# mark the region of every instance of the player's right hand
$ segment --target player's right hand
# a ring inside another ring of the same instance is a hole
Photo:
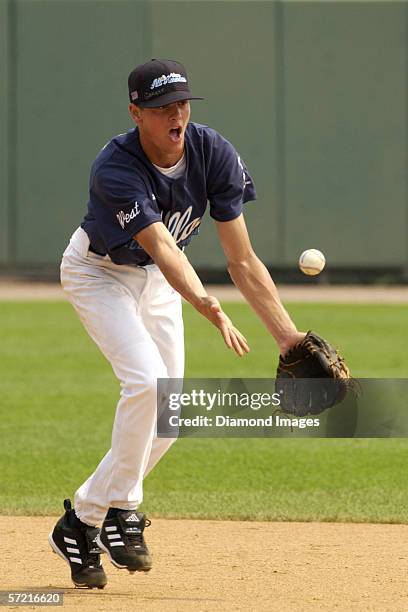
[[[250,350],[246,339],[236,327],[234,326],[229,318],[222,309],[218,300],[213,296],[209,296],[204,299],[204,308],[202,313],[219,329],[223,337],[225,343],[228,348],[232,348],[239,356],[242,356]]]

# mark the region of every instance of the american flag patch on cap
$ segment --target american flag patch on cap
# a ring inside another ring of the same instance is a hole
[[[138,99],[138,93],[135,89],[132,93],[131,91],[131,99],[134,100]]]

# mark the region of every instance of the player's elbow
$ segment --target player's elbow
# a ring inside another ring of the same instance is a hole
[[[182,265],[183,260],[185,256],[184,256],[183,252],[179,249],[174,240],[168,240],[161,243],[159,243],[153,251],[153,255],[152,257],[154,261],[159,267],[162,271],[170,267],[178,266]]]
[[[250,273],[254,266],[259,260],[252,248],[248,248],[245,252],[239,253],[234,253],[234,257],[229,257],[227,263],[227,269],[231,276],[238,274],[245,274]]]

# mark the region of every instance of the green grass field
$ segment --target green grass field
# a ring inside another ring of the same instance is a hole
[[[321,520],[408,522],[408,493],[406,482],[408,443],[403,439],[364,440],[274,439],[184,439],[178,441],[146,481],[144,506],[149,514],[172,517],[231,518],[279,520]],[[70,495],[91,471],[109,447],[111,427],[118,394],[118,385],[109,366],[85,333],[70,305],[63,303],[0,303],[1,348],[0,353],[0,437],[0,512],[10,514],[60,514],[62,499]],[[355,377],[406,377],[408,366],[406,342],[400,331],[407,328],[408,314],[405,305],[370,305],[295,304],[288,307],[300,329],[315,329],[339,347],[346,357]],[[251,353],[241,360],[225,348],[218,332],[190,308],[185,308],[187,366],[186,375],[192,377],[273,377],[278,357],[274,344],[246,304],[227,304],[224,308],[250,341]]]

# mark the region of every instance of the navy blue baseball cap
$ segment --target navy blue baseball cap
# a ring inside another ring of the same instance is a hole
[[[154,59],[138,66],[129,74],[128,81],[129,96],[130,102],[143,108],[155,108],[183,100],[201,100],[204,98],[194,96],[189,89],[187,73],[183,65],[177,61],[164,59]]]

